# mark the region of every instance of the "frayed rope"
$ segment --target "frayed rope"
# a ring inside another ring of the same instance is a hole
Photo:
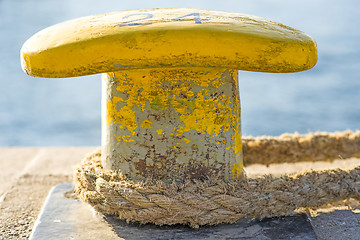
[[[249,219],[292,215],[297,209],[306,208],[316,208],[346,199],[353,198],[360,201],[360,166],[348,171],[339,169],[326,171],[314,171],[301,173],[293,177],[287,176],[279,177],[267,176],[251,179],[244,176],[240,179],[226,183],[221,179],[210,179],[203,181],[189,180],[184,183],[165,183],[161,181],[150,179],[143,181],[133,181],[128,179],[120,173],[104,169],[101,164],[101,150],[99,149],[85,158],[74,176],[75,190],[82,200],[93,206],[95,210],[107,214],[117,214],[119,218],[129,222],[150,223],[162,225],[184,224],[196,228],[203,225],[214,225],[222,223],[233,223],[240,219],[247,218]],[[353,133],[345,132],[327,135],[321,132],[321,145],[326,145],[326,141],[330,142],[347,154],[352,156],[360,152],[360,145],[354,146],[354,141],[359,141],[359,132]],[[309,148],[317,148],[314,138],[319,139],[319,134],[311,136],[307,135],[301,137],[287,135],[287,144],[299,145],[299,141],[303,143],[306,149],[304,156],[308,159]],[[246,151],[252,148],[245,142],[252,142],[264,143],[263,138],[251,139],[244,140],[246,148],[244,150],[245,161],[247,158]],[[336,153],[330,155],[325,152],[317,155],[326,157],[312,159],[313,161],[322,160],[329,160],[340,154]],[[301,160],[302,151],[300,146],[293,153]],[[285,139],[278,138],[267,138],[266,142],[271,141],[278,143]],[[346,148],[347,143],[353,147]],[[309,145],[306,141],[314,143]],[[295,143],[290,143],[292,138]],[[284,159],[279,162],[286,162]],[[276,152],[276,148],[272,150]]]

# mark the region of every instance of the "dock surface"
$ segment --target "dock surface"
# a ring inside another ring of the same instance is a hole
[[[0,239],[28,239],[34,226],[34,224],[42,208],[51,188],[61,183],[71,182],[73,174],[76,168],[85,155],[95,150],[98,147],[0,147]],[[318,239],[360,239],[360,208],[357,202],[353,201],[347,201],[346,204],[337,205],[314,211],[307,212],[311,217],[311,223]],[[344,160],[339,160],[332,163],[304,163],[272,165],[268,168],[264,166],[256,165],[251,166],[246,169],[248,177],[271,173],[277,175],[288,174],[311,169],[329,169],[338,167],[345,168],[350,168],[360,165],[360,159],[348,159]]]

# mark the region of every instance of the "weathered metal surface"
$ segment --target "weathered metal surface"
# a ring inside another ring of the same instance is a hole
[[[100,73],[105,73],[103,93],[103,164],[105,168],[121,171],[131,177],[141,178],[154,177],[158,179],[201,179],[220,174],[226,179],[238,178],[242,170],[240,115],[240,105],[236,70],[243,70],[269,72],[293,72],[305,70],[315,66],[317,59],[316,43],[312,38],[300,31],[260,17],[228,12],[198,9],[147,9],[117,12],[80,18],[58,24],[43,30],[31,37],[23,46],[21,52],[21,61],[24,71],[30,75],[42,77],[69,77]]]
[[[156,69],[128,70],[103,75],[103,90],[102,143],[103,149],[102,154],[104,167],[115,171],[120,170],[128,176],[137,178],[174,179],[204,179],[218,174],[226,179],[238,178],[242,170],[242,153],[240,119],[240,104],[237,71],[213,68],[179,68],[167,69]]]
[[[58,24],[43,30],[31,37],[23,46],[21,52],[22,67],[29,75],[41,77],[69,77],[117,71],[124,69],[156,67],[177,67],[186,66],[209,67],[222,67],[231,69],[266,72],[296,72],[311,68],[316,64],[317,58],[316,42],[303,32],[263,18],[249,15],[220,11],[197,9],[147,9],[141,10],[123,11],[80,18]]]
[[[50,193],[37,220],[30,238],[32,240],[73,239],[124,239],[128,240],[149,239],[157,239],[161,240],[176,239],[219,239],[274,240],[282,239],[305,240],[313,240],[317,239],[308,218],[304,215],[299,215],[288,217],[265,219],[262,221],[240,221],[234,224],[205,227],[198,229],[193,229],[179,225],[173,226],[165,226],[161,227],[149,224],[143,225],[132,223],[129,224],[124,221],[119,220],[112,216],[108,216],[95,215],[90,206],[78,200],[69,199],[64,197],[64,193],[73,189],[72,183],[65,183],[56,186]]]

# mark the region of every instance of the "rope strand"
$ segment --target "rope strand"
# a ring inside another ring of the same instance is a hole
[[[286,176],[279,177],[267,176],[251,179],[244,176],[240,179],[226,183],[221,179],[209,179],[205,181],[188,181],[181,184],[173,182],[169,184],[152,179],[144,181],[133,181],[128,179],[120,173],[103,169],[101,163],[101,151],[97,150],[84,159],[74,178],[76,191],[81,199],[93,206],[97,211],[108,214],[117,214],[119,218],[129,222],[150,223],[159,225],[185,224],[195,228],[204,225],[213,225],[223,223],[233,223],[242,218],[250,219],[291,215],[299,208],[316,208],[342,200],[353,198],[360,201],[360,166],[348,171],[339,169],[326,171],[313,171],[301,173],[294,177]],[[318,143],[309,145],[304,143],[305,148],[317,147],[327,141],[338,146],[344,151],[340,154],[348,156],[358,152],[359,146],[354,146],[359,140],[359,132],[353,133],[345,132],[342,137],[337,133],[327,135],[314,135],[313,139],[306,138],[308,143]],[[271,149],[275,152],[282,152],[281,144],[279,139],[261,138],[259,139],[246,139],[247,151],[252,153],[251,163],[255,162],[254,150],[261,144],[277,141],[277,145]],[[305,152],[295,147],[290,154],[302,159],[301,154],[307,159],[310,152],[317,152],[320,157],[320,150],[309,150]],[[294,140],[293,145],[297,145],[304,137],[286,135],[287,147],[290,140]],[[326,159],[333,159],[337,153],[328,154],[324,152],[321,156],[326,156]],[[267,161],[259,160],[266,164],[272,163],[274,160]],[[316,161],[324,158],[315,158],[311,161]],[[288,152],[283,156],[290,156]],[[268,147],[265,151],[270,151]]]

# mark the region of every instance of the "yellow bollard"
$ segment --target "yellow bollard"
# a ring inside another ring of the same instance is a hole
[[[242,162],[242,154],[240,126],[240,107],[237,71],[214,68],[164,68],[127,70],[104,74],[103,79],[103,104],[104,108],[102,124],[103,142],[103,166],[109,169],[119,169],[130,177],[152,177],[158,179],[204,179],[211,176],[221,175],[228,179],[237,177],[241,174]]]
[[[196,9],[150,9],[118,12],[81,18],[62,23],[43,30],[31,37],[24,45],[21,51],[22,67],[29,75],[41,77],[72,77],[99,73],[103,73],[102,116],[102,163],[105,168],[121,172],[132,178],[152,178],[164,180],[204,179],[213,175],[221,176],[225,179],[238,178],[242,171],[242,159],[240,113],[240,102],[237,75],[237,70],[268,72],[294,72],[306,70],[314,66],[317,60],[316,43],[309,36],[298,30],[259,17],[227,12]]]

